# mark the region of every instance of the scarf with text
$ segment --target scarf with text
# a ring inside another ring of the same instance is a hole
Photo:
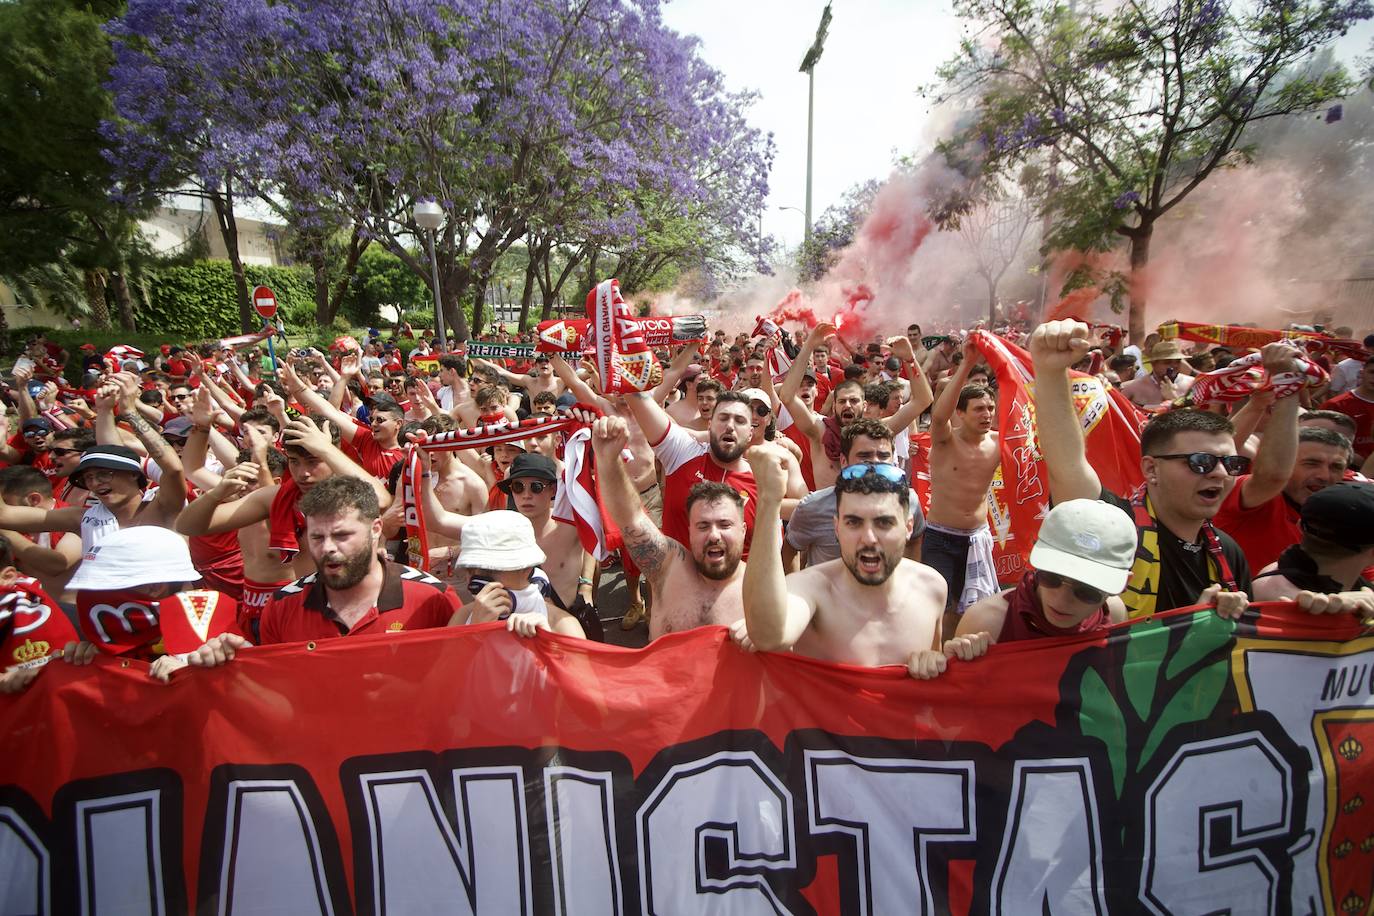
[[[47,594],[35,578],[21,576],[11,584],[0,589],[0,669],[40,667],[50,660],[54,651],[61,651],[68,642],[76,641],[78,635],[56,600]]]
[[[503,418],[482,426],[439,433],[414,442],[407,450],[402,477],[402,494],[410,566],[429,571],[429,542],[422,495],[423,473],[419,451],[455,451],[518,442],[530,437],[559,432],[571,433],[564,455],[564,470],[553,512],[554,517],[576,524],[580,542],[600,560],[618,545],[618,531],[606,516],[596,488],[594,466],[589,449],[590,435],[584,424],[570,416],[533,417],[514,423]],[[581,409],[595,411],[584,405]],[[586,433],[580,437],[574,431]]]
[[[1121,596],[1132,619],[1149,616],[1155,613],[1162,572],[1158,522],[1146,491],[1146,487],[1142,484],[1131,497],[1131,505],[1138,536],[1137,551],[1126,589]],[[1209,577],[1212,582],[1220,582],[1226,591],[1237,591],[1238,587],[1231,569],[1224,555],[1215,529],[1209,521],[1203,521],[1201,532],[1209,558]]]
[[[1366,359],[1370,354],[1359,341],[1331,337],[1321,333],[1309,331],[1265,329],[1178,321],[1172,321],[1159,325],[1158,332],[1163,339],[1177,339],[1208,343],[1233,348],[1261,348],[1266,344],[1284,340],[1297,341],[1313,353],[1328,353],[1338,358]]]

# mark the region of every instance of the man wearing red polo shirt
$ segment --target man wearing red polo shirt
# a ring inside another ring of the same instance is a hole
[[[259,638],[262,645],[358,635],[392,633],[446,626],[460,605],[453,591],[439,580],[418,570],[380,559],[381,520],[376,494],[370,485],[355,478],[334,476],[314,486],[301,500],[299,508],[305,519],[305,547],[316,564],[317,572],[293,582],[276,593],[262,613]],[[248,645],[245,639],[226,633],[190,655],[192,666],[213,667],[233,658],[236,651]]]
[[[1374,452],[1374,357],[1370,357],[1363,366],[1355,388],[1327,401],[1322,405],[1323,409],[1339,411],[1351,417],[1356,423],[1356,433],[1353,444],[1354,451],[1362,463]]]

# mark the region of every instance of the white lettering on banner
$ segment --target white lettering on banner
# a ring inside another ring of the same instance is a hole
[[[1262,735],[1254,734],[1188,743],[1177,750],[1148,791],[1144,867],[1139,900],[1158,915],[1219,912],[1218,902],[1224,900],[1232,913],[1265,914],[1276,912],[1278,870],[1258,845],[1268,840],[1282,839],[1291,830],[1293,773],[1278,751]]]
[[[563,914],[597,916],[623,912],[623,892],[618,865],[618,849],[613,802],[613,782],[611,774],[563,766],[550,766],[544,773],[547,824],[558,824],[558,830],[550,831],[551,865],[556,913]]]
[[[1102,848],[1091,768],[1086,758],[1015,762],[1011,785],[1010,812],[992,885],[993,913],[999,916],[1035,911],[1103,914],[1108,912],[1103,890]]]
[[[499,913],[531,913],[530,874],[522,773],[517,767],[454,769],[453,773],[457,828],[449,822],[428,771],[418,770],[362,775],[361,780],[368,820],[374,908],[376,914],[422,912]]]
[[[870,916],[909,911],[917,901],[923,914],[936,912],[929,879],[928,852],[931,843],[975,840],[974,769],[972,762],[923,762],[877,758],[853,757],[841,751],[806,751],[805,768],[810,816],[809,829],[813,835],[839,834],[853,837],[860,884],[859,914]]]
[[[864,753],[789,737],[787,756],[773,760],[770,742],[756,733],[730,732],[727,747],[665,748],[636,778],[619,753],[493,748],[356,758],[341,763],[344,809],[331,813],[349,820],[356,905],[360,913],[581,914],[787,914],[823,856],[839,856],[839,892],[843,911],[873,915],[946,909],[953,861],[972,871],[974,908],[991,912],[1106,913],[1105,900],[1137,897],[1153,912],[1275,912],[1288,858],[1311,843],[1313,821],[1303,822],[1309,774],[1287,757],[1282,737],[1255,730],[1161,749],[1158,768],[1119,809],[1097,757],[1015,760],[994,764],[981,806],[975,808],[978,764],[950,745],[951,760],[900,757],[901,742],[871,742]],[[183,813],[171,770],[147,770],[71,783],[57,791],[50,826],[36,803],[21,793],[0,802],[0,915],[53,911],[169,913],[182,909],[183,819],[205,823],[199,858],[203,886],[192,905],[228,914],[263,910],[325,915],[347,910],[349,896],[335,824],[308,772],[300,768],[223,765],[214,772],[207,810]],[[1123,852],[1144,860],[1138,867],[1119,861]],[[1124,871],[1107,875],[1108,855]],[[1324,795],[1316,772],[1310,793]]]
[[[295,781],[287,779],[248,780],[232,780],[227,787],[224,857],[219,878],[219,913],[288,912],[292,914],[330,916],[335,912],[327,891],[326,870],[314,821]]]
[[[763,869],[792,869],[796,867],[792,794],[754,752],[723,752],[670,769],[639,809],[637,818],[641,861],[640,880],[643,914],[654,916],[683,913],[776,914],[789,912],[758,870]],[[709,841],[724,841],[727,859],[725,875],[708,874],[706,858]]]
[[[1271,714],[1290,738],[1309,756],[1315,780],[1306,800],[1305,823],[1311,828],[1320,830],[1327,818],[1325,793],[1319,787],[1334,778],[1316,741],[1315,717],[1326,714],[1366,716],[1374,696],[1365,683],[1362,690],[1351,691],[1356,668],[1374,666],[1374,649],[1352,652],[1351,648],[1374,645],[1374,641],[1365,640],[1334,646],[1331,655],[1316,654],[1309,644],[1300,653],[1271,645],[1268,641],[1249,643],[1241,639],[1237,645],[1242,662],[1235,674],[1242,707]],[[1318,912],[1325,908],[1323,884],[1320,870],[1321,844],[1313,842],[1294,852],[1291,899],[1305,911]]]
[[[50,897],[50,867],[49,852],[30,826],[13,808],[0,806],[0,874],[4,874],[4,880],[0,882],[0,913],[4,916],[18,916],[22,914],[34,914],[46,916],[52,912]]]
[[[166,916],[161,835],[161,791],[149,791],[76,802],[74,809],[80,909],[82,913],[123,912]]]

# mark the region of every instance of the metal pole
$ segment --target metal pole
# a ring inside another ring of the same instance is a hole
[[[444,329],[444,320],[442,310],[441,295],[435,247],[435,230],[429,230],[428,235],[429,252],[431,261],[435,319],[436,349],[441,353],[446,351],[446,335]]]
[[[809,247],[812,231],[812,189],[813,155],[814,99],[814,67],[808,70],[808,114],[807,159],[805,213],[804,242],[804,249]]]
[[[275,330],[274,333],[268,336],[267,340],[269,348],[269,353],[274,375],[279,368],[276,356],[275,355],[274,344]]]

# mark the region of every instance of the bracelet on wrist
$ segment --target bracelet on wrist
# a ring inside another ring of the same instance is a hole
[[[583,585],[590,586],[593,584],[592,580],[586,577],[580,576],[578,578],[578,585],[581,586]]]

